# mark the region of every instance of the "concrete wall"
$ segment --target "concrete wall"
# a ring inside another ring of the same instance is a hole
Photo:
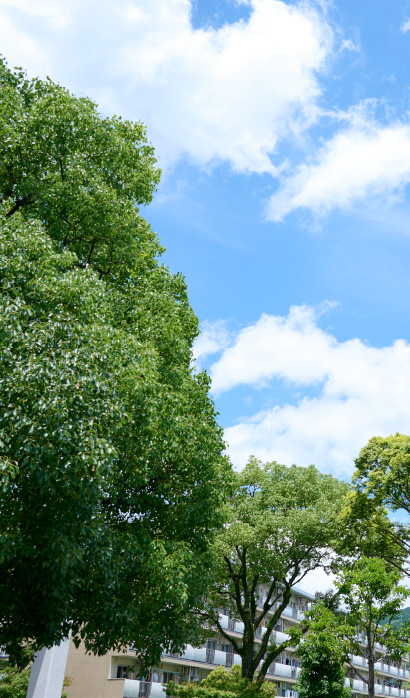
[[[86,654],[82,643],[77,650],[71,641],[66,668],[66,676],[72,677],[72,684],[65,689],[69,698],[123,698],[124,679],[109,679],[110,673],[111,658],[112,654],[109,653],[101,657]]]

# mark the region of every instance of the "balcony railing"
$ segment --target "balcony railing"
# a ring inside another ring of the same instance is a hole
[[[295,668],[289,665],[282,664],[278,662],[273,662],[269,668],[269,674],[282,677],[295,678],[296,673]],[[294,674],[294,676],[291,675]]]
[[[161,683],[153,682],[155,683],[137,680],[125,679],[124,683],[123,698],[164,698],[166,695],[165,689]]]
[[[193,661],[215,666],[224,666],[228,668],[241,664],[241,657],[231,651],[227,652],[220,650],[203,647],[198,649],[188,645],[183,653],[163,655],[183,660]],[[268,675],[284,678],[296,679],[300,669],[274,661],[269,668]],[[164,696],[165,692],[160,688],[160,684],[151,684],[145,685],[141,681],[140,693],[135,692],[131,694],[124,693],[124,698],[156,698],[156,696]],[[379,696],[397,696],[397,698],[410,698],[410,690],[401,689],[388,685],[377,684],[374,689]],[[404,678],[408,671],[398,670],[390,665],[378,663],[377,669],[383,673],[394,674],[393,669]],[[354,677],[352,690],[367,693],[367,685],[358,679]],[[280,644],[290,636],[279,631],[274,631],[273,638],[276,643]],[[356,666],[367,667],[367,661],[360,656],[352,656],[351,659]],[[346,679],[346,685],[350,685],[350,681]]]
[[[195,648],[190,645],[188,645],[183,653],[173,654],[164,654],[163,657],[170,657],[184,660],[188,660],[197,662],[201,662],[218,666],[223,666],[230,667],[234,664],[240,664],[241,660],[239,655],[229,652],[201,647],[203,648]]]
[[[298,615],[297,609],[296,607],[292,607],[289,605],[283,610],[282,614],[291,618],[297,618],[297,613]]]
[[[234,662],[234,653],[232,652],[227,652],[226,655],[226,667],[229,668],[233,666]]]
[[[206,652],[206,663],[210,664],[214,664],[215,660],[215,650],[211,649],[207,649]]]

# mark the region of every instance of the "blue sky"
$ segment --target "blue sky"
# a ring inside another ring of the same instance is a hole
[[[166,247],[165,263],[186,276],[193,306],[201,321],[202,334],[196,345],[197,364],[210,370],[215,398],[233,462],[239,469],[251,453],[262,459],[305,465],[313,462],[323,471],[349,478],[357,452],[371,436],[410,431],[410,214],[410,93],[409,88],[410,2],[375,0],[281,2],[271,0],[106,0],[0,0],[0,46],[10,65],[25,66],[31,75],[50,76],[76,93],[96,99],[102,112],[144,121],[164,171],[156,199],[144,212]]]

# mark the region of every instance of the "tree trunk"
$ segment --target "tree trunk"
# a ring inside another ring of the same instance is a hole
[[[253,652],[253,642],[248,644],[244,645],[244,654],[242,658],[242,677],[248,679],[252,681],[254,676],[253,659],[254,661]]]
[[[375,665],[374,658],[369,656],[368,661],[369,675],[369,679],[368,688],[369,698],[375,698],[375,688],[374,684],[375,672]]]

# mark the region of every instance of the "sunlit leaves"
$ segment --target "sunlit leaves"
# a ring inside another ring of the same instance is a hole
[[[177,684],[170,682],[167,687],[167,695],[177,698],[274,698],[277,694],[276,684],[270,681],[266,681],[258,683],[252,682],[248,679],[242,678],[240,669],[237,665],[227,671],[222,666],[215,669],[204,679],[198,683]]]

